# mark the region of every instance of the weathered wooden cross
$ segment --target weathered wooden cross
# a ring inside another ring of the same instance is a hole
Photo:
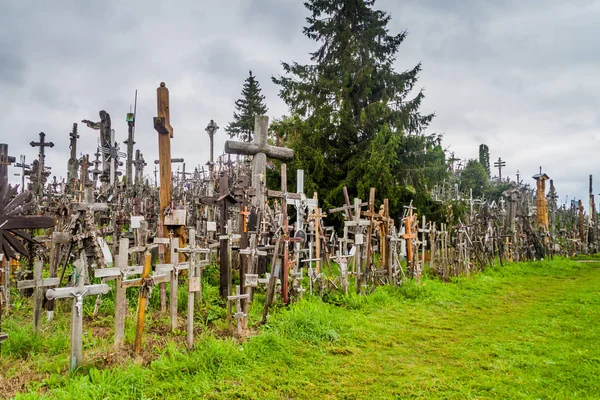
[[[85,296],[89,296],[106,294],[110,291],[110,287],[105,284],[85,285],[87,273],[87,268],[85,264],[85,256],[83,255],[74,263],[73,286],[69,287],[49,289],[46,293],[46,298],[50,300],[56,299],[69,298],[73,298],[72,312],[71,335],[70,370],[74,370],[81,363],[82,355],[82,334],[83,312],[83,300]]]
[[[37,171],[36,184],[34,191],[39,198],[41,198],[43,194],[43,189],[46,176],[45,157],[45,147],[54,147],[54,142],[45,142],[45,136],[46,136],[44,132],[40,132],[39,135],[40,138],[38,142],[32,141],[30,142],[30,146],[35,147],[39,147],[39,153],[38,160],[39,162]]]
[[[37,332],[39,328],[42,310],[42,303],[44,296],[43,290],[51,286],[57,286],[60,280],[58,277],[54,277],[43,279],[42,274],[43,260],[36,260],[34,263],[33,279],[31,280],[20,281],[16,284],[18,289],[33,289],[33,329]]]

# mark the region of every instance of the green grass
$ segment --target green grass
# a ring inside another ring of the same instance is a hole
[[[204,398],[285,399],[488,398],[544,399],[600,398],[600,263],[578,263],[557,258],[553,261],[524,263],[492,268],[468,278],[458,278],[447,284],[426,276],[420,285],[410,282],[400,287],[380,287],[369,296],[329,294],[323,299],[308,296],[288,308],[278,307],[272,311],[268,324],[260,327],[255,336],[242,343],[220,335],[225,325],[215,288],[206,286],[205,301],[198,311],[198,325],[204,333],[198,336],[194,351],[186,351],[182,335],[160,333],[161,326],[168,326],[168,321],[154,312],[149,312],[147,343],[153,343],[144,361],[127,354],[117,365],[103,363],[103,357],[110,353],[111,336],[103,337],[86,336],[84,346],[85,365],[73,374],[66,373],[68,346],[57,332],[68,332],[68,319],[59,318],[37,336],[32,336],[28,315],[3,320],[3,328],[12,336],[4,345],[0,369],[13,377],[26,368],[34,373],[33,379],[25,383],[18,398],[97,399]],[[258,293],[251,314],[251,320],[259,320],[262,310],[262,296]],[[83,332],[89,332],[95,321],[86,320]],[[104,326],[111,326],[110,317],[105,316]]]

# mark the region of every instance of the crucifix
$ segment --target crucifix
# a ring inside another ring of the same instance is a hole
[[[84,296],[89,296],[106,294],[110,291],[110,287],[105,284],[85,285],[85,281],[87,276],[87,268],[85,264],[85,258],[83,254],[74,264],[73,287],[56,288],[47,290],[46,294],[46,298],[50,300],[66,298],[73,298],[72,309],[71,338],[70,365],[70,370],[73,371],[80,365],[82,357],[82,334],[83,312],[83,300]]]
[[[36,183],[34,190],[40,199],[43,195],[43,189],[45,181],[46,176],[45,157],[45,147],[54,147],[54,142],[45,142],[45,136],[46,136],[44,132],[40,132],[38,142],[32,141],[30,142],[30,146],[35,147],[39,147],[38,164]]]

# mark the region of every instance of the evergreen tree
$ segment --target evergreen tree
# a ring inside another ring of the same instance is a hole
[[[319,43],[320,47],[311,54],[311,64],[282,63],[284,75],[272,79],[281,86],[280,95],[290,108],[292,115],[285,123],[287,142],[297,153],[292,167],[306,169],[306,193],[318,188],[321,199],[325,200],[325,207],[343,203],[342,187],[347,186],[351,194],[367,199],[370,187],[376,187],[379,200],[386,197],[392,202],[397,202],[406,188],[399,185],[424,185],[428,179],[409,179],[421,175],[402,176],[401,170],[424,168],[421,157],[411,157],[418,153],[424,155],[429,149],[444,158],[438,136],[430,140],[419,135],[432,119],[434,114],[423,115],[418,111],[425,94],[420,90],[413,98],[408,98],[416,84],[421,65],[400,73],[392,68],[399,49],[406,36],[406,31],[393,36],[388,34],[387,26],[391,15],[373,8],[376,0],[306,0],[305,5],[310,12],[304,32],[307,37]],[[399,160],[410,159],[417,164],[401,164]],[[439,173],[446,174],[446,165],[442,161]]]
[[[489,148],[486,144],[481,144],[479,147],[479,162],[483,165],[487,172],[488,176],[491,176],[491,174],[489,156]]]
[[[477,159],[470,159],[465,167],[461,172],[460,177],[460,188],[464,193],[469,194],[469,190],[471,189],[474,198],[481,198],[488,189],[489,185],[489,177],[485,168]]]
[[[231,137],[247,142],[251,142],[253,138],[252,136],[254,131],[255,116],[260,115],[264,115],[269,110],[264,102],[265,96],[261,94],[261,89],[259,83],[250,70],[249,75],[244,84],[242,91],[242,97],[235,102],[235,110],[233,116],[234,121],[228,124],[225,130]]]

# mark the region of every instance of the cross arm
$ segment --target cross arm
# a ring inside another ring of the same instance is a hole
[[[154,123],[154,127],[156,131],[160,134],[173,136],[172,131],[173,133],[173,129],[170,124],[165,118],[159,117],[154,117],[153,119]]]
[[[225,152],[228,154],[253,155],[263,153],[267,155],[267,157],[283,161],[291,161],[294,157],[294,151],[288,148],[275,146],[268,146],[262,147],[255,143],[248,143],[229,140],[225,142]]]
[[[66,298],[72,297],[78,295],[87,295],[85,296],[100,295],[107,294],[110,290],[110,286],[103,284],[96,284],[82,287],[69,287],[50,289],[46,291],[46,298],[49,300],[57,299]]]

